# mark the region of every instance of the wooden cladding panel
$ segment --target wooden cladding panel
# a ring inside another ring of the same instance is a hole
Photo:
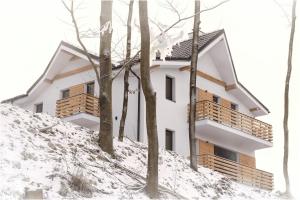
[[[229,178],[235,181],[268,190],[272,190],[273,188],[273,174],[260,170],[240,164],[236,162],[216,156],[207,154],[204,154],[199,156],[199,163],[205,167],[212,169],[223,174]]]
[[[69,88],[69,93],[70,97],[78,95],[84,93],[84,84],[78,84],[80,85],[76,85]]]
[[[256,162],[255,157],[253,157],[240,153],[239,154],[239,160],[240,164],[244,165],[249,167],[256,168]]]
[[[223,98],[220,98],[220,105],[224,107],[219,107],[223,110],[221,112],[225,114],[219,117],[223,118],[221,120],[226,123],[231,123],[231,118],[235,116],[231,116],[231,113],[229,109],[231,108],[231,102]],[[222,109],[224,108],[229,108],[227,109]]]
[[[201,101],[206,100],[212,101],[213,99],[213,94],[207,91],[205,91],[201,89],[197,88],[197,101]]]
[[[100,116],[99,107],[99,102],[98,98],[88,94],[79,94],[74,96],[67,98],[59,100],[56,103],[56,116],[60,118],[71,116],[78,113],[87,113],[98,117]]]
[[[223,98],[220,99],[220,104],[225,107],[227,108],[231,108],[231,102]]]
[[[214,155],[214,145],[205,141],[199,140],[199,152],[200,156],[202,154],[207,154]]]

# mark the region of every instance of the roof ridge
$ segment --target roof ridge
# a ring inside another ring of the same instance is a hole
[[[203,37],[216,32],[224,32],[224,29],[218,29],[218,30],[207,32],[209,33],[204,33],[201,35],[199,35],[199,40],[202,36]],[[185,42],[193,39],[191,38],[184,40],[178,43],[180,43]]]
[[[170,56],[166,56],[165,59],[168,60],[188,60],[191,58],[192,46],[192,38],[190,38],[190,39],[179,42],[172,46],[172,51]],[[199,42],[198,51],[199,51],[205,47],[214,40],[222,34],[226,33],[225,32],[224,29],[221,29],[217,30],[207,33],[204,34],[199,37]]]

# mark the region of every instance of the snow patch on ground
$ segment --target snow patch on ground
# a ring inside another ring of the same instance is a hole
[[[97,143],[98,138],[97,133],[70,123],[67,123],[46,114],[37,114],[6,104],[0,104],[0,199],[23,199],[26,190],[31,191],[42,189],[44,198],[49,199],[75,198],[112,199],[148,199],[144,192],[144,181],[140,176],[146,177],[147,167],[147,145],[126,139],[122,142],[114,140],[115,155],[113,158],[101,151]],[[168,190],[161,189],[161,199],[173,199],[177,197],[192,199],[279,199],[275,194],[236,183],[218,173],[206,168],[199,166],[199,172],[194,172],[190,169],[188,160],[175,153],[160,149],[159,162],[159,184]],[[127,171],[121,168],[126,167]]]

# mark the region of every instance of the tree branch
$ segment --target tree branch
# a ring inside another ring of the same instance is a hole
[[[195,15],[212,10],[230,1],[231,0],[225,0],[209,8],[202,10],[201,11],[190,16],[182,18],[180,16],[179,19],[167,28],[160,33],[160,34],[156,36],[152,42],[156,40],[158,38],[163,34],[165,33],[174,27],[179,23],[185,20],[187,20],[193,18]],[[113,80],[119,75],[124,68],[132,62],[135,57],[139,54],[141,50],[139,50],[131,59],[124,63],[124,64],[121,68],[112,79]]]
[[[74,10],[74,2],[75,1],[71,0],[71,4],[69,8],[67,4],[66,4],[64,0],[61,0],[61,1],[66,9],[67,10],[68,10],[71,16],[74,27],[76,32],[76,36],[77,40],[81,46],[85,53],[95,72],[98,84],[100,85],[100,76],[97,69],[98,65],[96,65],[96,64],[93,60],[87,49],[82,41],[80,37],[80,33],[78,25],[75,17]],[[99,69],[100,71],[100,68]]]

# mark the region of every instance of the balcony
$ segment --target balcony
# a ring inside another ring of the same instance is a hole
[[[229,178],[237,182],[256,187],[267,190],[272,190],[273,188],[273,174],[271,173],[260,170],[239,164],[239,163],[223,158],[214,155],[204,154],[199,156],[198,161],[199,159],[199,164],[218,172],[222,173],[223,174]]]
[[[220,105],[210,101],[204,100],[206,101],[200,101],[196,103],[196,136],[205,140],[210,141],[213,143],[226,145],[231,147],[234,149],[244,149],[249,152],[255,151],[255,150],[272,146],[272,142],[273,138],[272,133],[272,126],[259,120],[236,111]]]
[[[100,114],[99,109],[99,99],[96,97],[89,94],[83,93],[77,95],[62,99],[58,100],[56,103],[56,115],[57,117],[65,119],[66,121],[70,121],[79,125],[87,127],[95,126],[95,125],[99,124],[99,118]]]

